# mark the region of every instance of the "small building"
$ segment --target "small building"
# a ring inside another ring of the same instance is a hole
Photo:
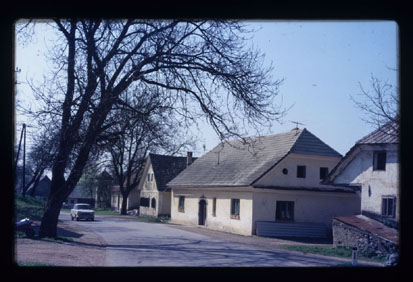
[[[198,159],[167,185],[172,189],[171,210],[171,221],[175,223],[197,225],[212,229],[245,235],[258,235],[274,237],[325,237],[331,234],[332,218],[336,216],[354,215],[360,213],[360,194],[354,187],[324,185],[320,183],[341,159],[341,155],[306,129],[297,128],[288,132],[266,136],[250,138],[245,142],[234,140],[222,143]]]
[[[170,216],[171,212],[171,190],[165,185],[191,164],[194,159],[191,152],[188,152],[187,157],[180,157],[161,155],[151,153],[147,158],[140,183],[139,182],[140,200],[139,214],[143,216],[159,217],[160,216]]]
[[[107,208],[111,206],[111,189],[113,185],[113,179],[111,175],[105,170],[101,173],[101,174],[97,176],[97,183],[95,195],[95,203],[96,207]]]
[[[398,136],[395,131],[398,125],[394,123],[387,123],[381,127],[361,139],[347,152],[345,156],[323,182],[336,185],[356,186],[361,188],[361,214],[391,226],[397,229],[399,218],[399,196],[398,181],[399,171],[398,148]]]
[[[111,187],[111,207],[113,210],[120,211],[123,197],[120,191],[119,185],[115,185]]]
[[[130,210],[139,209],[140,195],[139,185],[134,186],[128,195],[126,206],[126,210],[128,211]],[[117,211],[121,210],[123,198],[119,185],[115,185],[111,187],[111,208]],[[142,176],[143,170],[142,168],[138,173],[140,174],[138,177],[138,183],[139,183]],[[135,171],[131,176],[132,180],[135,176]]]
[[[50,191],[51,181],[48,177],[46,174],[39,182],[36,187],[34,184],[31,185],[26,192],[27,195],[30,195],[41,200],[46,201],[47,201]]]
[[[89,193],[89,191],[84,191],[87,189],[83,189],[82,185],[83,184],[79,183],[78,184],[67,198],[65,202],[64,206],[70,208],[74,206],[74,204],[81,203],[87,203],[91,205],[93,207],[95,204],[95,199],[93,193]]]
[[[398,146],[399,142],[398,133],[398,124],[394,122],[389,122],[356,142],[325,180],[324,183],[336,185],[355,186],[361,188],[361,215],[333,218],[333,230],[334,244],[344,246],[355,247],[376,255],[385,255],[397,252],[399,243],[398,234],[400,200],[398,176],[399,172]]]

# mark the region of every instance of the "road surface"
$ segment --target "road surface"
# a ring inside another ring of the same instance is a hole
[[[199,267],[203,266],[212,267],[271,267],[322,266],[320,267],[343,265],[349,262],[342,259],[305,254],[272,248],[228,241],[174,228],[166,224],[146,223],[114,217],[96,216],[94,221],[72,221],[72,225],[78,225],[88,229],[101,236],[106,243],[106,251],[105,266],[182,266]],[[59,220],[71,221],[69,213],[61,213]]]

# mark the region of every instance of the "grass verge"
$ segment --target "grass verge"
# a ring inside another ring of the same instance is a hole
[[[47,266],[45,267],[56,266],[52,264],[47,264],[33,261],[31,262],[17,262],[17,265],[23,267],[42,267]]]
[[[280,245],[279,248],[295,251],[299,251],[305,253],[319,254],[320,255],[338,257],[352,259],[352,248],[345,247],[323,246],[319,246],[297,245]],[[358,259],[361,260],[374,262],[385,263],[385,257],[375,256],[371,256],[371,254],[363,252],[364,251],[359,251],[357,254]]]
[[[24,197],[20,194],[15,194],[15,210],[16,220],[20,220],[27,217],[33,220],[41,220],[45,210],[45,202],[37,199],[33,197],[27,195]]]

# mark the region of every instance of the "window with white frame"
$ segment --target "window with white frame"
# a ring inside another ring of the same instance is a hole
[[[231,214],[230,218],[233,219],[240,219],[240,199],[231,199]]]
[[[393,218],[395,217],[396,203],[396,197],[392,196],[383,196],[382,199],[382,216],[387,217]]]
[[[213,199],[212,212],[212,216],[216,217],[216,200],[218,199],[214,198]]]
[[[184,212],[185,196],[179,196],[179,200],[178,211],[180,212]]]

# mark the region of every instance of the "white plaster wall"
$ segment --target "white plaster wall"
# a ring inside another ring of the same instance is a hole
[[[205,225],[206,228],[244,235],[252,235],[252,191],[241,191],[235,187],[233,188],[226,188],[231,191],[220,191],[202,190],[194,189],[191,191],[184,189],[173,189],[171,199],[171,221],[174,223],[193,225],[198,225],[198,219],[199,203],[201,196],[205,197],[207,202],[207,213]],[[240,219],[232,219],[230,215],[231,209],[231,199],[240,199]],[[185,212],[178,212],[179,196],[185,196]],[[216,216],[212,216],[213,206],[213,198],[216,198]]]
[[[340,160],[340,158],[336,157],[321,156],[298,154],[290,154],[258,181],[253,186],[280,186],[289,187],[293,186],[298,187],[316,187],[320,186],[320,167],[328,167],[329,172],[333,169]],[[306,165],[306,178],[297,178],[297,165]],[[288,170],[288,174],[284,175],[281,171],[285,168]]]
[[[148,181],[148,179],[147,175],[149,174],[153,174],[153,168],[151,164],[150,165],[146,175],[143,175],[144,179],[142,189],[140,193],[140,197],[145,198],[149,198],[149,202],[150,206],[146,207],[140,206],[140,210],[139,211],[140,215],[157,217],[156,216],[158,215],[159,201],[159,193],[157,189],[156,180],[156,175],[153,175],[153,179],[152,181]],[[156,201],[156,205],[155,209],[151,207],[151,203],[153,197]]]
[[[159,192],[159,198],[157,201],[158,215],[170,215],[171,213],[171,192]]]
[[[398,201],[399,201],[398,176],[399,169],[397,145],[388,144],[388,145],[361,146],[358,154],[353,159],[339,174],[334,181],[334,184],[361,184],[362,188],[361,199],[361,210],[372,212],[381,215],[381,202],[382,196],[396,196]],[[386,170],[382,171],[373,171],[373,151],[387,150],[386,165]],[[399,219],[399,203],[396,204],[396,219]]]
[[[325,224],[327,228],[331,228],[332,222],[332,218],[336,216],[348,216],[360,214],[360,197],[358,194],[348,193],[326,192],[289,191],[277,190],[256,189],[253,194],[253,213],[254,231],[256,221],[275,221],[276,205],[277,201],[294,201],[294,222],[304,222],[321,223]]]

